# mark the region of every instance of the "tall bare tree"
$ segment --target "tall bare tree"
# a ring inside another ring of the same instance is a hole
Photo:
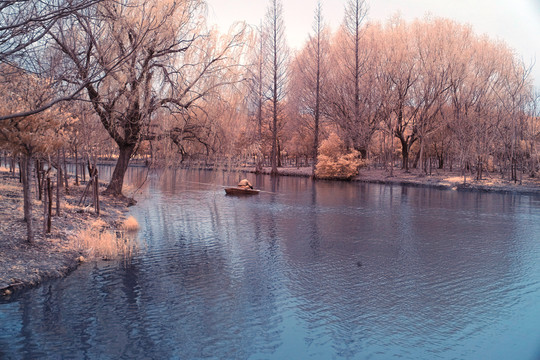
[[[364,65],[367,60],[367,54],[362,48],[362,35],[364,24],[368,9],[365,0],[348,0],[345,11],[344,29],[347,35],[347,42],[346,46],[352,51],[352,59],[349,59],[347,66],[350,78],[348,80],[353,82],[354,95],[352,121],[353,127],[352,131],[360,133],[367,131],[361,123],[360,112],[360,82],[362,75],[365,71]],[[367,151],[366,144],[362,144],[360,140],[356,140],[354,146],[359,150],[364,157],[367,155]]]
[[[271,74],[272,82],[270,91],[271,95],[272,130],[271,173],[276,176],[277,172],[279,154],[278,133],[279,120],[284,121],[281,117],[283,109],[282,104],[286,95],[286,86],[288,75],[288,66],[289,50],[286,43],[285,32],[285,28],[283,18],[283,9],[281,0],[272,0],[267,10],[265,21],[265,27],[269,37],[267,45],[269,50],[268,52],[270,57],[268,72]]]
[[[312,173],[315,177],[315,169],[317,160],[319,144],[322,103],[324,96],[324,87],[327,80],[327,74],[329,70],[329,40],[322,13],[322,6],[320,0],[315,10],[314,20],[312,28],[313,32],[310,36],[304,48],[294,58],[291,75],[291,98],[295,98],[291,102],[296,103],[297,111],[302,114],[309,114],[312,118],[309,128],[313,133],[313,141],[311,153],[313,158]]]
[[[256,131],[255,135],[258,152],[256,162],[256,172],[260,173],[262,169],[264,157],[264,152],[262,151],[264,112],[265,104],[268,100],[270,84],[268,74],[266,70],[268,67],[268,34],[261,21],[261,25],[257,27],[253,37],[252,44],[249,51],[249,57],[247,69],[249,82],[248,85],[248,108],[250,112],[255,119],[256,125]]]

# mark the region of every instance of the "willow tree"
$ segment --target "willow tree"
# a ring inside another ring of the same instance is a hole
[[[209,93],[215,92],[222,84],[231,82],[225,75],[231,68],[229,53],[241,43],[242,30],[224,40],[205,30],[204,15],[205,11],[204,0],[172,1],[142,0],[123,2],[103,0],[99,5],[78,12],[58,23],[50,32],[59,51],[64,54],[66,66],[72,69],[73,76],[65,79],[77,86],[84,86],[87,96],[106,131],[118,146],[119,156],[106,192],[115,196],[122,196],[123,181],[129,162],[137,147],[149,132],[150,122],[160,108],[179,114],[187,113],[201,104]]]
[[[19,0],[15,1],[0,1],[0,63],[7,63],[18,66],[28,72],[32,69],[40,68],[39,64],[47,54],[46,45],[50,39],[49,32],[59,21],[77,12],[94,6],[102,0]],[[39,103],[38,107],[23,108],[19,107],[16,113],[4,114],[0,115],[0,121],[33,115],[43,111],[61,102],[74,99],[83,87],[73,88],[69,92],[57,91],[50,95],[47,102]],[[42,74],[42,69],[32,70],[37,74]]]

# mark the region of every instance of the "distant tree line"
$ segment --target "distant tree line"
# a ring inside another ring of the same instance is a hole
[[[431,167],[472,171],[479,180],[485,171],[498,171],[516,181],[520,172],[537,176],[539,156],[537,148],[539,137],[539,94],[534,92],[529,67],[504,44],[473,33],[470,27],[445,19],[425,19],[407,23],[396,15],[384,24],[366,22],[366,7],[364,1],[352,0],[347,3],[344,25],[332,34],[320,23],[320,8],[316,10],[314,31],[307,43],[291,60],[287,102],[287,110],[279,142],[287,155],[310,156],[316,162],[310,142],[318,146],[317,138],[336,132],[349,148],[358,151],[367,164],[385,166],[390,172],[399,156],[402,169],[418,168],[427,173]]]

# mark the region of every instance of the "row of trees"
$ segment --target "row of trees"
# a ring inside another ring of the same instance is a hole
[[[271,0],[265,17],[258,26],[235,25],[227,35],[207,28],[204,0],[87,1],[55,0],[47,1],[13,1],[0,4],[0,141],[3,147],[22,157],[26,174],[32,174],[33,158],[47,158],[62,148],[75,158],[95,156],[97,151],[116,153],[117,163],[106,192],[122,197],[123,178],[130,160],[136,153],[168,165],[190,159],[228,158],[253,161],[259,171],[267,158],[275,175],[284,155],[306,158],[315,167],[321,140],[335,134],[344,153],[360,158],[352,164],[380,164],[392,171],[398,153],[403,168],[420,167],[426,172],[434,160],[439,167],[474,169],[480,178],[483,171],[496,168],[516,180],[519,170],[528,169],[532,175],[538,168],[538,97],[534,96],[529,68],[504,44],[473,33],[470,27],[445,19],[425,19],[409,23],[396,16],[384,24],[368,22],[366,3],[362,0],[348,0],[343,25],[333,33],[325,24],[321,4],[316,9],[312,31],[303,48],[293,54],[286,43],[281,0]]]
[[[362,158],[388,166],[393,163],[394,155],[399,150],[403,169],[420,166],[427,172],[429,160],[434,159],[440,169],[447,164],[465,169],[474,167],[480,179],[488,162],[498,164],[501,171],[517,179],[517,168],[530,170],[531,174],[538,169],[538,155],[536,147],[538,136],[539,97],[533,90],[530,68],[504,44],[473,33],[470,27],[445,19],[426,19],[408,23],[397,17],[391,18],[386,24],[365,23],[366,10],[363,1],[349,1],[344,25],[333,34],[320,27],[320,8],[316,12],[314,34],[292,61],[289,104],[291,126],[287,128],[293,131],[303,125],[307,134],[315,132],[322,116],[324,136],[334,131],[352,148],[360,152]],[[283,141],[288,141],[284,132]]]

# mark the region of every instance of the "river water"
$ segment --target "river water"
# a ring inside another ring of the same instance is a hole
[[[0,358],[179,359],[540,359],[540,198],[535,196],[466,192],[372,184],[313,181],[303,178],[246,175],[255,186],[267,192],[251,197],[226,197],[221,185],[237,183],[239,174],[181,170],[147,174],[144,168],[132,168],[126,181],[133,186],[146,179],[138,195],[139,203],[129,211],[140,223],[141,252],[130,261],[87,263],[66,278],[52,281],[17,295],[14,300],[0,305]]]

